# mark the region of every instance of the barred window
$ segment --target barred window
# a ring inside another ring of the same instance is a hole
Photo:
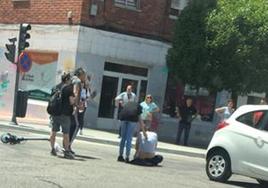
[[[126,7],[131,8],[135,8],[135,9],[139,8],[139,1],[141,0],[115,0],[115,5],[125,6]]]

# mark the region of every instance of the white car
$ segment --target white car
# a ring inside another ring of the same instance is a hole
[[[207,150],[206,157],[206,172],[210,180],[224,182],[228,180],[232,174],[238,174],[256,179],[262,186],[268,188],[268,105],[245,105],[237,109],[227,121],[219,123],[219,124]]]

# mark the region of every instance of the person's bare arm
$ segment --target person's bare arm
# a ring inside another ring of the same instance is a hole
[[[80,92],[80,89],[79,84],[74,84],[73,89],[73,91],[75,99],[75,105],[78,106],[80,99],[80,94],[79,96]]]
[[[122,92],[121,94],[117,96],[114,100],[115,100],[115,106],[117,107],[121,106],[119,105],[122,104],[123,101]]]
[[[75,97],[74,96],[70,96],[69,99],[71,105],[74,105],[75,103]]]
[[[140,138],[140,134],[138,134],[136,141],[135,148],[135,152],[134,157],[137,158],[139,154],[139,150]]]
[[[147,138],[147,135],[145,128],[145,125],[142,119],[141,118],[140,116],[139,119],[139,124],[142,132],[146,140],[147,140],[148,136]]]
[[[225,108],[226,107],[219,107],[221,108],[217,108],[216,107],[215,112],[219,114],[224,112]]]
[[[158,106],[157,109],[156,107],[152,113],[159,113],[160,112],[160,108]]]

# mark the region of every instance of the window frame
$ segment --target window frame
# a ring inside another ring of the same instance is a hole
[[[244,125],[252,128],[255,129],[262,131],[268,132],[268,110],[254,110],[256,111],[251,111],[244,114],[243,114],[235,119],[235,120]],[[250,124],[244,122],[240,120],[239,119],[244,117],[249,114],[252,114],[252,125],[248,125]],[[253,123],[254,117],[254,113],[258,113],[256,112],[262,112],[264,113],[259,121],[254,125],[254,121]],[[266,124],[265,122],[266,120]]]
[[[114,0],[114,5],[117,7],[124,8],[132,10],[140,10],[140,1],[142,0],[134,0],[132,1],[136,1],[136,6],[129,5],[131,0]]]

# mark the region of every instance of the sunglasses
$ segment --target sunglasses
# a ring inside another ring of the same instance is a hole
[[[149,99],[153,99],[152,98],[151,96],[149,96],[145,98]]]

